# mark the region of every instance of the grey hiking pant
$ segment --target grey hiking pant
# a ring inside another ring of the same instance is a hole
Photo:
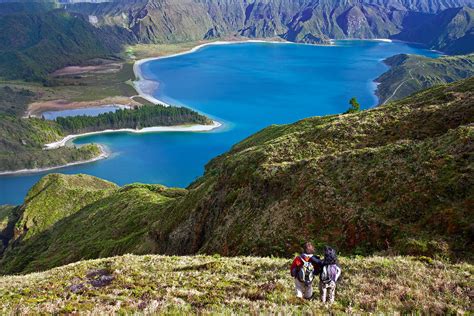
[[[333,281],[328,282],[330,283],[325,283],[321,281],[320,282],[319,284],[321,299],[323,303],[329,302],[329,303],[333,304],[335,299],[336,283]]]

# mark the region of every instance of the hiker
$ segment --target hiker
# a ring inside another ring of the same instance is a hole
[[[339,278],[341,274],[341,269],[338,265],[336,251],[332,248],[326,245],[325,249],[324,258],[322,264],[322,268],[320,276],[320,281],[319,285],[321,298],[322,302],[331,304],[334,303],[335,297],[336,285]]]
[[[322,262],[318,256],[314,255],[315,248],[311,242],[306,242],[303,246],[303,253],[294,259],[290,269],[291,276],[295,278],[295,288],[296,296],[300,298],[311,299],[313,295],[312,282],[315,275],[319,274],[320,268],[322,266]]]

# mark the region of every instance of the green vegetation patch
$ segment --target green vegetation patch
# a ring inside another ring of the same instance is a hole
[[[23,213],[17,224],[18,229],[25,228],[20,241],[8,248],[0,265],[1,272],[7,273],[42,270],[86,258],[106,257],[118,254],[131,253],[143,254],[155,251],[154,236],[150,234],[150,226],[161,217],[169,216],[168,206],[174,200],[185,196],[186,190],[167,188],[163,186],[134,184],[118,189],[114,184],[89,176],[81,175],[67,176],[55,174],[46,177],[31,189],[27,197]]]
[[[376,93],[380,99],[380,103],[401,99],[421,90],[429,88],[440,84],[444,84],[474,76],[474,54],[457,56],[447,56],[436,58],[431,58],[415,55],[400,54],[391,57],[383,61],[391,68],[375,80],[379,83]]]
[[[228,258],[216,256],[162,256],[148,255],[142,256],[127,255],[119,257],[80,262],[48,271],[29,275],[0,277],[0,313],[91,313],[95,314],[116,313],[174,314],[193,313],[246,314],[259,313],[305,314],[337,312],[352,313],[383,312],[444,314],[459,313],[469,313],[472,307],[469,295],[472,286],[473,266],[468,264],[448,264],[435,260],[427,261],[413,257],[371,257],[341,258],[340,263],[343,270],[343,276],[337,287],[336,302],[330,309],[317,300],[309,301],[298,299],[294,296],[294,282],[289,275],[288,268],[291,262],[287,259],[247,257]],[[315,285],[316,298],[318,292]]]
[[[50,72],[68,65],[78,64],[92,58],[109,56],[121,49],[122,40],[112,32],[106,32],[90,24],[83,16],[69,13],[60,9],[44,12],[34,12],[5,15],[0,15],[0,27],[3,31],[0,37],[0,72],[4,79],[17,79],[39,81],[49,84],[47,77]]]
[[[137,129],[154,126],[169,126],[191,124],[212,124],[212,120],[190,109],[183,107],[175,107],[159,105],[145,105],[134,109],[120,109],[114,112],[103,113],[97,116],[81,116],[59,117],[55,120],[61,128],[69,134],[73,134],[111,129],[132,128]]]

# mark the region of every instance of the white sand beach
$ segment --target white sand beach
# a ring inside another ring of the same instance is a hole
[[[81,137],[100,134],[107,133],[118,133],[122,132],[133,133],[142,133],[165,132],[200,132],[209,131],[217,128],[223,125],[215,120],[212,125],[190,125],[168,126],[160,126],[150,127],[139,129],[130,129],[126,128],[122,129],[110,129],[101,131],[78,134],[69,135],[58,141],[44,145],[44,150],[53,149],[65,146],[66,144],[74,139]]]

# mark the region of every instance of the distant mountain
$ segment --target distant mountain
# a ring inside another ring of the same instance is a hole
[[[360,1],[354,0],[334,1],[330,0],[310,1],[281,0],[245,2],[234,0],[215,1],[211,0],[187,0],[178,2],[170,0],[138,0],[134,1],[118,1],[100,4],[81,3],[67,6],[68,10],[89,16],[95,25],[108,25],[119,26],[131,31],[138,42],[153,43],[190,41],[230,36],[242,36],[254,38],[280,37],[291,41],[311,43],[328,43],[329,38],[339,39],[348,38],[390,38],[402,33],[401,38],[408,38],[411,31],[416,33],[421,24],[441,19],[445,23],[436,23],[438,33],[445,34],[449,39],[430,44],[430,47],[442,50],[446,49],[453,53],[472,51],[472,47],[467,42],[473,25],[463,22],[461,26],[450,22],[451,12],[464,12],[471,15],[472,2],[463,0],[446,2],[441,0],[425,1],[382,1],[370,0]],[[409,38],[418,42],[417,38]]]
[[[431,58],[415,55],[400,54],[389,58],[384,61],[391,68],[375,80],[378,84],[376,94],[378,95],[380,103],[397,100],[410,95],[417,91],[441,84],[444,84],[474,76],[474,54],[469,55],[449,56],[435,58]]]
[[[448,85],[435,87],[405,99],[359,113],[308,118],[293,124],[270,126],[236,145],[227,153],[214,159],[207,165],[205,174],[186,189],[172,189],[157,185],[135,184],[118,188],[105,181],[87,176],[48,175],[30,190],[23,206],[11,211],[15,234],[3,234],[9,242],[0,264],[2,273],[23,272],[49,268],[78,260],[130,253],[194,254],[199,253],[230,255],[290,255],[299,250],[301,241],[311,239],[322,244],[332,244],[345,254],[370,254],[377,253],[418,255],[472,260],[473,182],[472,155],[474,151],[474,78]]]
[[[167,0],[124,0],[97,3],[85,2],[62,3],[45,1],[32,2],[27,0],[15,2],[0,2],[0,27],[3,31],[0,35],[0,77],[11,79],[44,80],[48,73],[64,66],[80,63],[87,59],[107,56],[121,51],[125,43],[171,43],[230,37],[269,38],[279,37],[293,42],[328,44],[331,39],[358,38],[392,38],[423,43],[429,47],[453,54],[473,52],[473,3],[464,0],[446,1],[439,0],[415,1],[393,0],[389,1],[365,0],[345,0],[341,1],[325,0],[258,0],[251,2],[236,0],[185,0],[181,1]],[[56,9],[59,5],[64,9]]]
[[[405,41],[423,43],[429,48],[439,50],[449,54],[465,54],[474,52],[474,9],[466,7],[449,9],[432,16],[425,17],[420,21],[416,17],[412,27],[404,29],[401,33],[392,36],[393,38]]]

